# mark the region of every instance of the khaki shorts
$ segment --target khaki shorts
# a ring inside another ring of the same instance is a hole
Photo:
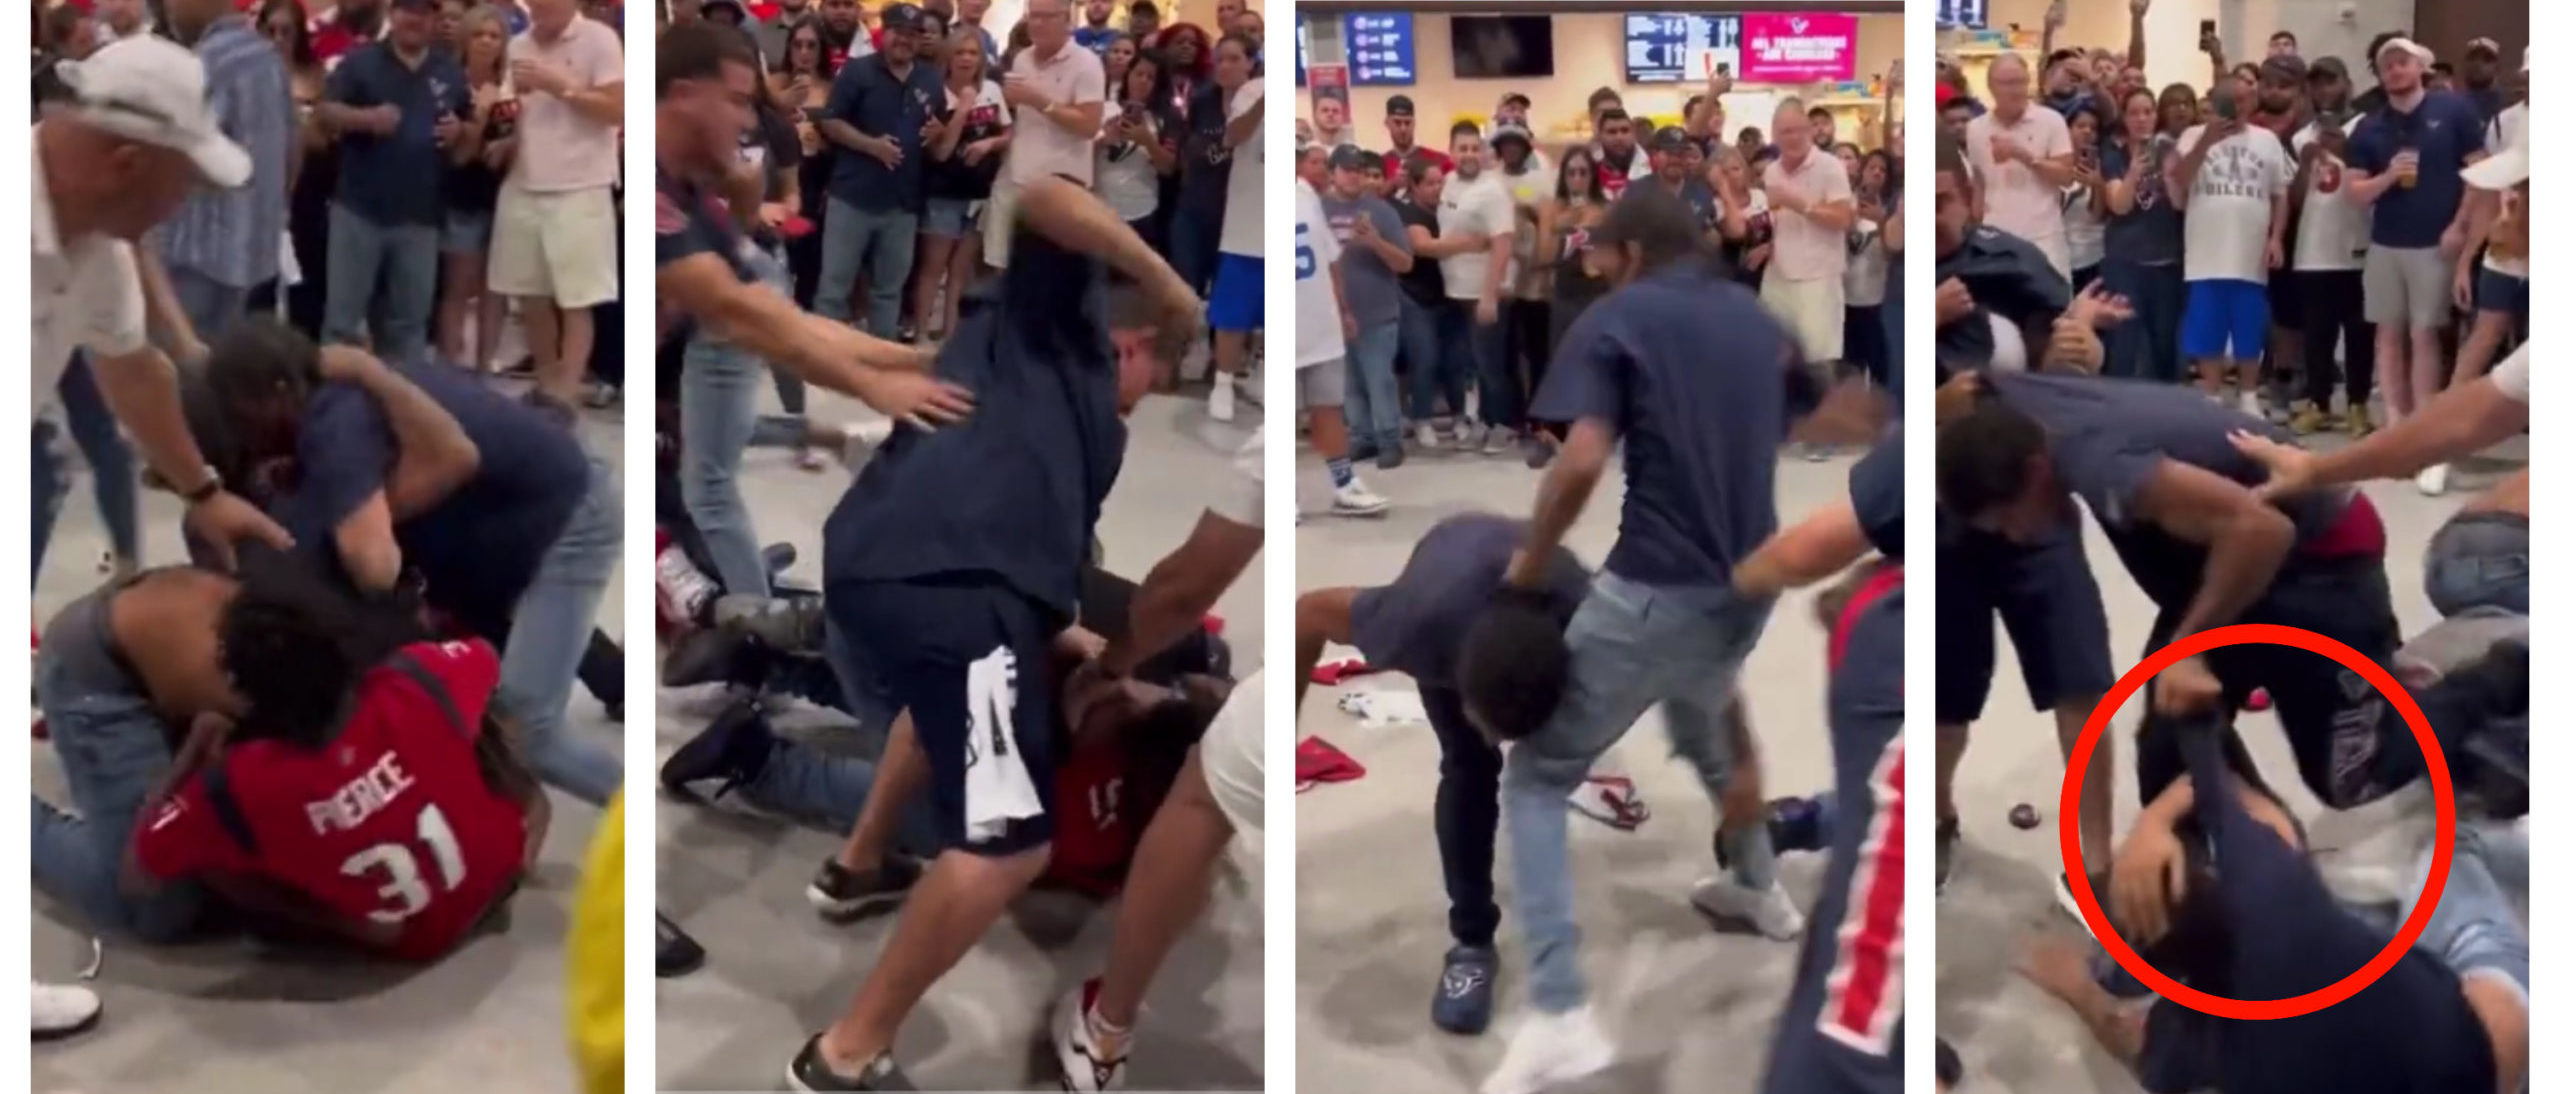
[[[585,309],[615,300],[619,296],[617,226],[610,188],[540,193],[527,191],[511,182],[500,189],[488,254],[487,288],[501,295],[548,299],[560,308]]]
[[[1300,408],[1343,408],[1347,399],[1347,359],[1337,359],[1299,367],[1296,371]]]
[[[1020,184],[1000,175],[993,185],[978,222],[981,241],[981,257],[988,267],[1000,270],[1006,268],[1009,260],[1010,244],[1017,216],[1020,193]]]
[[[1845,309],[1842,282],[1837,278],[1795,281],[1767,277],[1761,287],[1761,302],[1796,340],[1808,363],[1835,362],[1842,357],[1845,326]]]
[[[1262,739],[1264,672],[1257,671],[1233,689],[1227,701],[1205,732],[1198,746],[1197,759],[1210,795],[1238,832],[1250,839],[1258,839],[1263,830],[1265,757]]]

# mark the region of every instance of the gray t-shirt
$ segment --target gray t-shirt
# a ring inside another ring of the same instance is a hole
[[[1402,217],[1385,199],[1369,196],[1346,200],[1327,195],[1321,198],[1321,206],[1338,242],[1343,292],[1354,320],[1363,331],[1395,322],[1401,310],[1397,275],[1369,248],[1354,241],[1354,223],[1365,216],[1379,237],[1396,249],[1410,253],[1411,248]]]
[[[1392,583],[1362,590],[1352,603],[1352,640],[1370,665],[1409,674],[1423,687],[1454,688],[1460,647],[1473,620],[1491,601],[1525,532],[1524,521],[1485,513],[1463,513],[1440,520],[1415,545],[1403,570]],[[1559,550],[1547,581],[1561,622],[1568,621],[1588,593],[1592,575],[1570,551]]]

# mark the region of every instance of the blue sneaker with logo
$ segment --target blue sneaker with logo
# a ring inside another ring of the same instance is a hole
[[[1431,1010],[1432,1022],[1444,1031],[1462,1035],[1479,1035],[1488,1028],[1492,1016],[1495,981],[1499,966],[1498,952],[1493,947],[1460,945],[1451,949],[1444,958],[1443,970]]]

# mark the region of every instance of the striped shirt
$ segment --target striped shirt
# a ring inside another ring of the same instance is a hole
[[[235,190],[199,188],[158,233],[159,254],[167,267],[188,271],[233,289],[250,289],[277,277],[288,200],[286,179],[296,127],[289,77],[277,50],[256,31],[247,16],[231,15],[213,22],[197,41],[196,50],[204,67],[208,106],[224,133],[248,151],[253,169],[249,181]]]

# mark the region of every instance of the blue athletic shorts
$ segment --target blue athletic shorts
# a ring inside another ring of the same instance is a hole
[[[1262,329],[1265,324],[1263,258],[1221,252],[1207,307],[1207,317],[1211,330],[1219,332],[1248,332]]]
[[[2271,316],[2266,286],[2255,282],[2216,279],[2188,282],[2186,306],[2180,333],[2180,347],[2186,358],[2254,361],[2261,358]]]

